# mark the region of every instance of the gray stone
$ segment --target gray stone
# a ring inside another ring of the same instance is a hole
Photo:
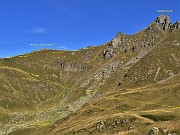
[[[170,17],[166,15],[162,14],[163,15],[158,16],[156,20],[157,23],[164,24],[162,23],[169,24],[170,22]]]
[[[155,127],[154,127],[149,131],[148,135],[158,135],[159,132],[159,128]]]
[[[165,30],[170,29],[171,25],[170,21],[170,17],[166,15],[162,14],[163,15],[158,16],[156,20],[154,21],[157,23],[157,27],[158,29],[162,29]]]
[[[112,50],[114,49],[109,49],[108,47],[108,49],[103,51],[104,55],[105,60],[106,59],[108,59],[112,58],[116,56],[116,53]]]
[[[171,133],[167,133],[169,132],[164,128],[162,128],[154,127],[150,130],[148,135],[177,135],[175,133],[169,134]]]
[[[178,29],[180,28],[180,21],[177,21],[174,25],[175,28]]]

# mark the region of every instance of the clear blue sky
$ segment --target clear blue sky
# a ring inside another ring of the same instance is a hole
[[[44,48],[55,49],[64,49],[75,50],[89,46],[87,45],[92,45],[96,46],[106,42],[110,40],[120,31],[128,34],[132,34],[137,32],[143,29],[153,21],[156,17],[162,13],[155,12],[158,10],[172,10],[173,12],[165,14],[171,15],[172,23],[180,19],[180,0],[0,0],[0,57],[4,57],[16,55],[25,53]],[[44,44],[44,46],[40,46],[39,44]],[[51,46],[46,44],[54,44]]]

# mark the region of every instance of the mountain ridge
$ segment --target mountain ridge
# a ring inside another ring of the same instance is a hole
[[[179,59],[180,31],[178,23],[172,24],[169,17],[165,15],[160,15],[145,29],[133,35],[127,35],[119,32],[114,39],[100,46],[94,47],[90,47],[78,51],[46,50],[37,51],[23,55],[17,56],[10,58],[1,59],[0,69],[1,73],[0,80],[1,96],[0,105],[2,110],[0,119],[4,122],[0,125],[2,129],[0,133],[5,134],[74,134],[120,134],[121,132],[125,134],[146,134],[151,125],[162,126],[165,123],[172,122],[177,126],[173,129],[167,132],[173,132],[180,133],[177,129],[179,117],[177,113],[179,109],[178,94],[180,86],[179,81]],[[126,120],[125,124],[116,125],[114,129],[112,125],[117,119],[121,122]],[[164,123],[160,120],[160,125],[152,118],[157,117],[159,119],[165,119]],[[170,103],[166,101],[169,98]],[[80,119],[83,121],[81,125]],[[62,122],[66,123],[65,126]]]

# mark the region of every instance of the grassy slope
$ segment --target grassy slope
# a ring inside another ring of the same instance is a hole
[[[134,83],[137,87],[138,84],[148,83],[151,83],[160,81],[165,80],[171,76],[174,76],[180,73],[180,64],[179,60],[180,54],[180,50],[179,45],[175,45],[180,42],[179,34],[180,36],[180,30],[176,30],[172,33],[165,39],[161,42],[149,53],[141,60],[135,65],[131,68],[130,68],[128,73],[127,74],[126,80],[130,83]]]
[[[109,134],[114,132],[118,133],[119,128],[108,127],[108,123],[101,131],[95,128],[97,126],[98,122],[106,120],[112,123],[112,119],[126,119],[136,119],[131,121],[130,125],[127,124],[122,130],[124,130],[124,134],[143,134],[148,133],[148,129],[154,126],[165,127],[172,132],[180,133],[179,130],[180,125],[179,124],[180,117],[178,112],[180,111],[179,97],[180,93],[179,91],[180,87],[179,62],[175,58],[179,58],[179,47],[172,42],[180,42],[178,35],[180,35],[180,31],[176,30],[165,39],[157,46],[147,55],[137,63],[129,69],[127,76],[127,81],[134,81],[128,86],[123,86],[115,90],[111,90],[108,94],[86,105],[76,113],[71,115],[65,120],[60,120],[51,127],[50,134],[56,133],[57,134],[61,134],[65,133],[72,134],[103,134],[107,133]],[[156,76],[156,71],[152,72],[152,74],[146,77],[149,68],[153,68],[157,69],[158,66],[160,66],[162,71],[160,71]],[[131,131],[130,129],[127,133],[127,128],[133,127],[131,126],[136,127]],[[140,82],[141,81],[146,83],[140,83],[139,87],[136,82]],[[174,74],[170,79],[169,72]],[[172,59],[173,53],[175,57]],[[157,79],[154,80],[155,75]]]
[[[19,120],[13,119],[13,120],[21,122],[23,118],[30,129],[26,131],[16,131],[11,134],[19,134],[31,132],[36,128],[50,125],[62,115],[66,114],[67,108],[61,107],[72,103],[81,97],[86,96],[86,88],[79,88],[80,84],[95,75],[99,69],[102,69],[115,61],[123,62],[122,67],[133,57],[136,57],[140,51],[133,52],[131,51],[118,53],[116,57],[108,60],[104,60],[102,53],[111,42],[109,42],[99,47],[93,47],[79,51],[71,52],[66,51],[46,50],[39,51],[28,54],[7,59],[1,59],[1,65],[0,69],[2,74],[0,77],[2,83],[0,83],[2,99],[1,100],[1,120],[9,124],[14,123],[8,122],[8,115],[13,114],[8,111],[22,112],[22,114],[12,116],[21,117]],[[88,132],[98,133],[99,131],[92,126],[103,119],[108,119],[112,124],[114,117],[119,117],[123,119],[124,115],[128,119],[132,119],[132,124],[138,124],[135,119],[143,123],[149,122],[154,124],[154,121],[148,118],[142,117],[141,114],[150,112],[162,114],[165,110],[170,111],[169,114],[176,118],[176,114],[178,109],[178,96],[179,82],[176,80],[179,80],[179,64],[177,59],[179,58],[179,48],[176,44],[180,42],[178,36],[180,34],[178,29],[171,34],[150,52],[135,64],[131,64],[130,68],[125,70],[120,68],[110,74],[109,78],[106,78],[104,85],[96,88],[102,95],[107,92],[107,95],[100,97],[100,99],[93,100],[78,111],[76,115],[72,113],[67,120],[63,121],[65,124],[57,125],[58,127],[45,128],[45,130],[36,130],[35,134],[43,134],[49,130],[61,134],[67,130],[68,133],[72,130],[78,131],[79,134],[88,134]],[[144,30],[139,33],[130,37],[129,43],[124,41],[124,44],[130,44],[131,46],[142,43],[144,39],[152,37],[155,33]],[[73,63],[73,68],[68,71],[61,66],[62,61],[66,63]],[[162,39],[170,33],[167,32],[158,31],[159,38]],[[140,131],[145,124],[140,125],[135,130]],[[94,82],[90,82],[89,86],[95,85]],[[111,128],[109,126],[109,130],[102,132],[111,132]],[[84,66],[89,70],[85,70],[80,67]],[[122,130],[126,131],[129,125]],[[45,109],[40,111],[35,108]],[[123,85],[119,86],[117,85],[121,82]],[[79,131],[79,130],[85,127],[85,130]],[[20,110],[26,110],[26,113],[25,113]],[[163,84],[158,84],[155,82],[160,82]],[[72,129],[67,129],[69,125]],[[110,114],[114,114],[112,118]],[[81,70],[76,71],[77,68]],[[136,39],[139,43],[135,42]],[[169,77],[175,77],[172,79]]]
[[[38,120],[43,122],[44,121],[43,117],[47,115],[51,116],[52,115],[53,107],[59,105],[63,99],[63,95],[64,89],[60,86],[54,83],[45,81],[40,78],[27,73],[21,70],[15,68],[5,67],[0,67],[0,73],[1,71],[0,80],[0,99],[0,111],[0,121],[1,121],[0,125],[0,129],[2,130],[9,129],[8,133],[9,132],[15,130],[10,128],[12,127],[16,127],[18,125],[22,125],[22,123],[25,127],[30,125],[33,123],[37,123],[34,121]]]
[[[78,134],[101,134],[106,133],[110,134],[114,132],[118,133],[119,127],[114,128],[108,126],[100,131],[97,129],[95,127],[98,122],[105,120],[112,124],[110,119],[117,119],[115,118],[124,119],[135,119],[125,126],[128,126],[121,129],[127,132],[127,128],[136,127],[132,131],[128,131],[128,134],[144,134],[148,133],[149,129],[154,126],[170,128],[168,129],[172,132],[180,133],[179,130],[179,124],[180,116],[178,112],[180,111],[179,97],[180,93],[179,91],[180,87],[180,76],[176,77],[162,84],[152,84],[152,85],[135,88],[130,88],[125,91],[119,90],[114,91],[100,98],[95,101],[90,103],[85,106],[75,114],[73,114],[68,118],[64,120],[60,120],[51,128],[50,133],[55,133],[60,135],[64,133],[73,134],[71,133]],[[171,128],[170,126],[169,122],[171,124]]]

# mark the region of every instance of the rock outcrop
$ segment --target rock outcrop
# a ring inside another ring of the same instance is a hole
[[[60,63],[60,67],[64,69],[66,71],[76,72],[77,71],[83,71],[88,70],[88,68],[86,64],[71,62],[67,62],[61,61]]]
[[[157,127],[153,127],[149,132],[148,135],[176,135],[176,133],[170,133],[165,129]]]
[[[158,16],[156,20],[155,19],[156,26],[158,29],[165,30],[169,30],[176,29],[180,28],[180,23],[178,20],[175,24],[171,23],[170,18],[168,15],[161,14],[163,15]]]
[[[166,15],[162,14],[163,15],[158,16],[156,20],[155,21],[157,25],[157,28],[160,29],[164,30],[171,29],[173,25],[170,21],[170,17]]]
[[[175,28],[178,29],[180,28],[180,21],[177,21],[174,25]]]

